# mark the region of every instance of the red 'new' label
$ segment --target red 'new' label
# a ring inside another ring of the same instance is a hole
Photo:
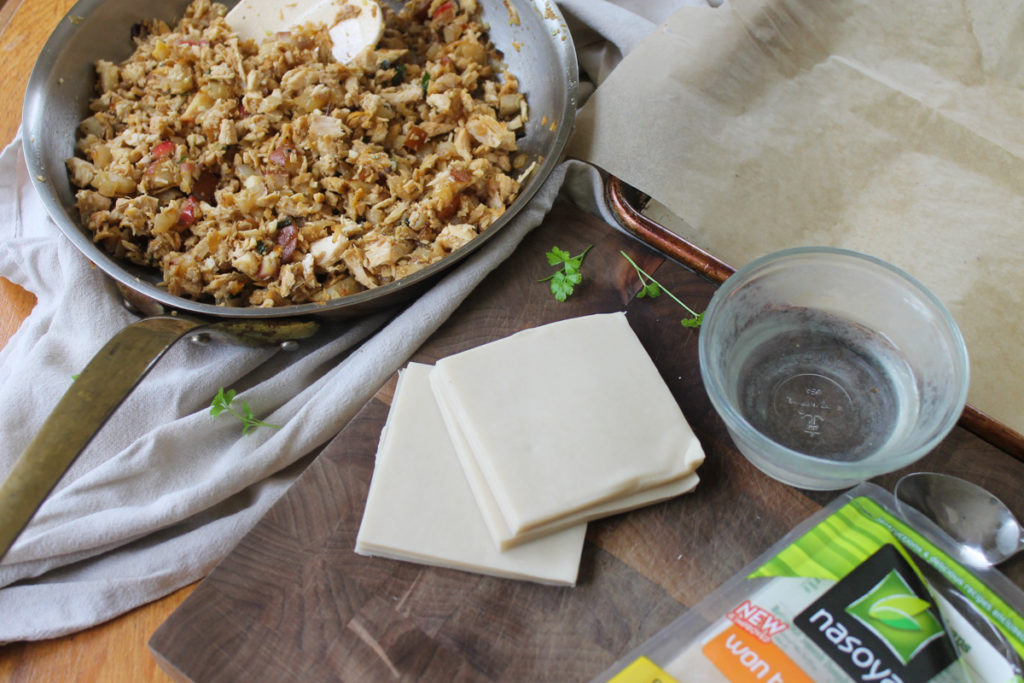
[[[771,612],[752,603],[748,599],[728,613],[728,618],[734,623],[743,628],[763,642],[767,643],[771,642],[773,637],[788,628],[788,624],[776,617]]]

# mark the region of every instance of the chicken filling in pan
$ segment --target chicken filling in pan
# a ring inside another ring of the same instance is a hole
[[[66,160],[81,217],[97,243],[113,256],[158,269],[170,294],[221,305],[266,307],[328,301],[395,281],[441,259],[486,230],[508,208],[533,166],[516,145],[529,113],[515,77],[504,69],[480,19],[476,0],[413,1],[398,13],[385,10],[385,30],[377,46],[345,66],[332,59],[330,38],[325,26],[307,25],[274,35],[259,43],[239,40],[225,21],[226,8],[209,0],[194,0],[176,27],[155,20],[136,26],[136,52],[123,63],[97,62],[98,94],[80,128],[75,157]]]

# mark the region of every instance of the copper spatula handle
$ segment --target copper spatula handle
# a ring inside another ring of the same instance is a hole
[[[16,463],[13,469],[0,487],[0,560],[4,556],[48,494],[113,412],[170,346],[188,332],[203,326],[203,322],[181,317],[162,316],[143,319],[121,330],[96,354],[55,407],[37,435]]]

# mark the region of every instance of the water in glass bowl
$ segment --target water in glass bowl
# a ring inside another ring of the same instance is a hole
[[[730,383],[739,410],[754,428],[778,444],[810,456],[839,461],[857,461],[870,457],[915,420],[920,400],[913,372],[904,357],[884,337],[860,325],[819,310],[793,307],[773,310],[758,318],[740,333],[731,351],[735,358],[725,366],[737,369]]]

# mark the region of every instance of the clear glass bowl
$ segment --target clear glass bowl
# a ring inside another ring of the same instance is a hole
[[[785,483],[805,489],[837,490],[909,465],[933,449],[952,430],[965,405],[969,380],[968,354],[961,333],[945,306],[917,280],[891,265],[867,255],[836,248],[810,247],[785,250],[759,258],[736,272],[717,291],[706,310],[699,340],[700,367],[706,390],[740,452],[765,473]]]

